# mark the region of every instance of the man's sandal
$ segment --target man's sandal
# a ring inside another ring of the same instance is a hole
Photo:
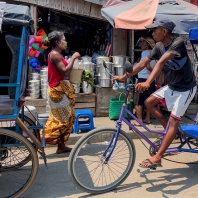
[[[151,161],[149,160],[151,159],[147,159],[142,162],[146,163],[151,165],[146,166],[148,165],[143,165],[141,161],[141,163],[139,163],[139,165],[141,168],[146,168],[154,170],[158,169],[156,168],[158,167],[162,167],[162,165],[160,164],[155,163]]]

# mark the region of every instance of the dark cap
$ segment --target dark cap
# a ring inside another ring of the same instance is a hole
[[[152,29],[158,27],[162,27],[171,31],[172,32],[175,26],[176,26],[174,22],[171,20],[167,18],[160,18],[153,22],[153,24],[146,26],[144,26],[148,29]]]

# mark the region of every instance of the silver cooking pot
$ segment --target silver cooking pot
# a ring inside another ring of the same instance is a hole
[[[83,56],[82,58],[81,56],[81,60],[84,62],[82,63],[87,62],[92,62],[92,57],[87,56]]]
[[[126,61],[130,61],[130,57],[126,56],[119,55],[117,56],[111,56],[112,58],[113,63],[117,65],[119,65],[123,67]]]
[[[90,71],[94,71],[94,68],[95,64],[91,62],[84,62],[83,65],[83,69],[86,70]]]
[[[103,65],[103,60],[106,62],[110,62],[110,59],[112,58],[104,56],[100,56],[96,58],[96,62],[97,66],[99,66]]]
[[[106,64],[109,72],[113,72],[114,68],[114,64],[110,62],[107,62],[105,61]],[[102,73],[106,72],[106,70],[103,64],[101,64],[100,67],[99,72]]]

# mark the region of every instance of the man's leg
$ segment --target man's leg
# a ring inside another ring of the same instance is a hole
[[[141,121],[142,121],[142,111],[143,107],[140,105],[135,105],[135,109],[137,118]],[[133,124],[137,126],[141,126],[140,125],[137,121],[134,121]]]
[[[152,95],[145,101],[145,105],[148,111],[150,111],[153,116],[161,123],[165,130],[167,123],[167,122],[165,118],[157,106],[159,104],[159,100],[153,96]]]
[[[150,161],[155,163],[157,164],[161,164],[161,159],[163,156],[163,155],[174,139],[176,134],[178,130],[179,120],[172,117],[170,117],[169,121],[170,123],[167,133],[161,146],[159,150],[156,155],[151,158],[150,157]],[[148,166],[152,165],[151,164],[146,162],[141,162],[141,165]]]

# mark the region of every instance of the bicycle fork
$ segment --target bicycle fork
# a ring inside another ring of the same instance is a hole
[[[121,126],[121,124],[122,126],[121,121],[118,120],[116,124],[117,130],[116,134],[112,136],[108,146],[107,147],[102,156],[102,159],[104,164],[107,164],[116,146],[118,138],[120,133]],[[109,153],[107,156],[108,151]]]

